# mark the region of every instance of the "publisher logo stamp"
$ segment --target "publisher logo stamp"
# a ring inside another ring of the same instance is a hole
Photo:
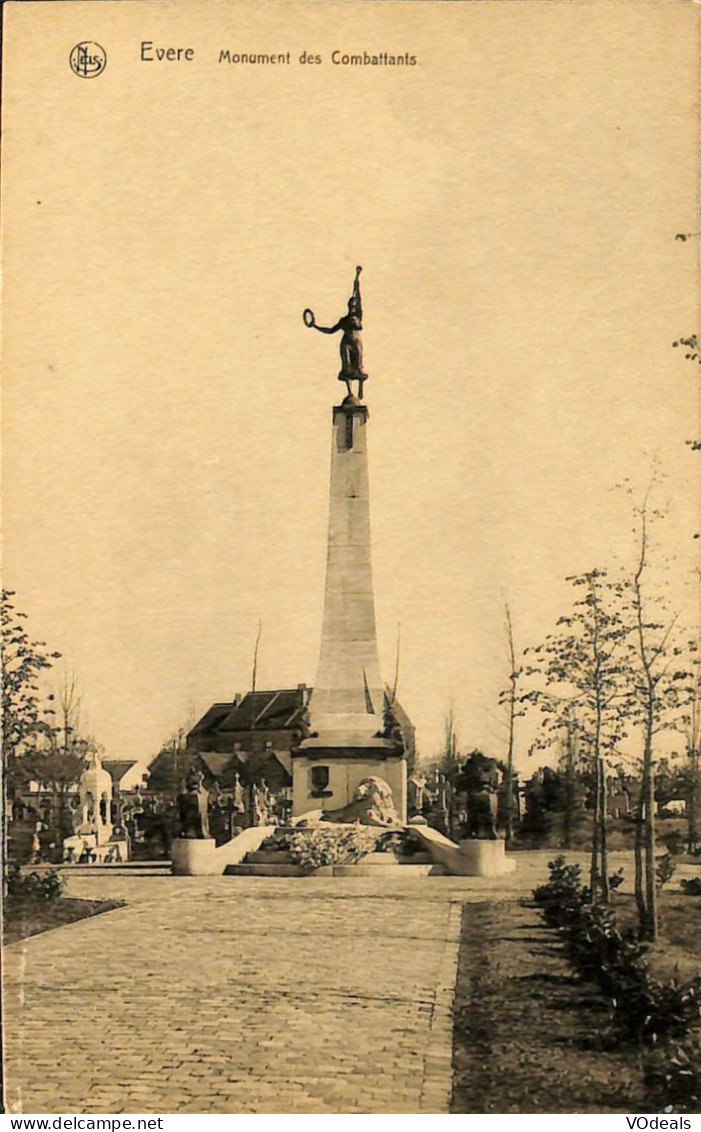
[[[72,71],[81,78],[95,78],[105,70],[107,60],[106,53],[103,47],[94,41],[84,41],[77,44],[70,52],[69,60]]]

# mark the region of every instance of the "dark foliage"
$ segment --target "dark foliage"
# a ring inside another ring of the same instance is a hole
[[[550,879],[548,883],[537,888],[533,893],[534,900],[539,907],[548,926],[558,928],[575,919],[588,898],[589,892],[581,883],[581,869],[579,865],[567,865],[565,858],[560,856],[548,864]]]
[[[681,1112],[697,1113],[701,1104],[701,1031],[696,1030],[688,1039],[681,1042],[669,1043],[654,1050],[646,1057],[644,1076],[646,1091],[649,1101],[649,1111]]]
[[[684,1037],[701,1019],[701,977],[681,985],[675,978],[663,983],[651,976],[643,947],[632,931],[620,931],[610,907],[587,903],[588,891],[579,884],[579,868],[566,865],[563,857],[550,863],[551,878],[549,883],[535,890],[534,897],[548,925],[558,931],[569,961],[584,980],[597,984],[609,1001],[614,1039],[650,1045],[661,1039]]]
[[[662,889],[665,884],[672,878],[676,870],[676,862],[673,860],[671,851],[657,857],[656,862],[656,876],[658,888]]]
[[[56,869],[50,869],[41,873],[35,871],[23,875],[18,864],[13,863],[8,867],[7,878],[7,894],[10,899],[46,902],[53,902],[61,895],[64,885],[64,880]]]
[[[45,642],[32,640],[25,629],[26,614],[17,610],[13,603],[14,591],[3,589],[0,598],[0,658],[3,675],[2,688],[2,734],[3,766],[7,787],[11,791],[23,782],[18,767],[18,760],[22,755],[35,748],[38,741],[54,733],[55,729],[51,719],[54,711],[44,703],[40,690],[40,676],[61,654],[57,652],[47,652]]]

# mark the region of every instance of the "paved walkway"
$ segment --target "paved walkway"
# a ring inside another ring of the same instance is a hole
[[[451,1086],[451,1013],[461,909],[463,902],[514,898],[530,888],[535,860],[524,869],[498,881],[455,878],[406,879],[380,882],[362,879],[182,878],[71,873],[68,895],[97,898],[123,897],[130,905],[7,947],[4,974],[6,1104],[10,1111],[29,1113],[447,1113]]]

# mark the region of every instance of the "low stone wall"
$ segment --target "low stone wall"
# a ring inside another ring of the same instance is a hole
[[[442,866],[449,874],[459,876],[496,877],[513,872],[516,868],[516,860],[506,857],[504,840],[498,839],[490,840],[484,839],[464,840],[457,844],[436,830],[424,825],[409,825],[406,830],[425,846],[436,863]]]
[[[243,831],[224,845],[216,847],[214,839],[191,839],[177,838],[173,840],[171,845],[173,875],[186,875],[211,876],[222,875],[228,866],[241,863],[247,854],[258,849],[264,840],[275,832],[276,826],[254,826]]]

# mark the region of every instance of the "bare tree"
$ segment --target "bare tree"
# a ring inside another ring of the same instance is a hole
[[[564,780],[563,800],[564,804],[562,835],[563,848],[571,850],[572,846],[575,807],[576,803],[577,766],[576,719],[572,710],[565,712],[564,723],[564,730],[561,746],[561,763]]]
[[[540,710],[543,729],[539,746],[561,741],[563,729],[569,726],[571,738],[591,768],[594,778],[594,810],[590,870],[591,899],[609,901],[607,794],[607,763],[613,755],[619,753],[620,744],[627,734],[626,704],[629,692],[625,677],[625,655],[628,630],[622,618],[622,606],[625,590],[624,582],[610,580],[605,571],[595,570],[569,578],[577,594],[570,613],[559,618],[556,633],[549,635],[541,645],[525,650],[529,658],[526,676],[536,683],[520,697],[522,703],[533,705]]]
[[[659,481],[654,473],[641,503],[634,507],[638,528],[638,554],[632,581],[633,698],[630,715],[639,725],[642,736],[642,777],[636,816],[635,865],[635,892],[641,939],[656,940],[659,929],[659,919],[657,907],[655,781],[655,744],[657,735],[665,729],[681,727],[690,722],[689,707],[694,707],[695,676],[679,660],[684,650],[673,638],[678,616],[668,614],[662,599],[648,596],[647,578],[650,567],[650,524],[653,519],[662,517],[662,512],[650,509],[650,494]]]
[[[511,613],[509,603],[505,602],[505,624],[507,655],[509,674],[507,686],[500,692],[499,702],[506,712],[507,736],[507,751],[506,768],[504,777],[505,815],[505,839],[507,843],[513,838],[514,812],[514,788],[515,776],[514,772],[516,719],[524,714],[520,702],[518,692],[519,679],[523,670],[517,662]]]
[[[439,758],[439,770],[446,775],[452,774],[456,769],[458,761],[458,738],[454,706],[452,702],[444,715],[443,722],[443,743]]]

